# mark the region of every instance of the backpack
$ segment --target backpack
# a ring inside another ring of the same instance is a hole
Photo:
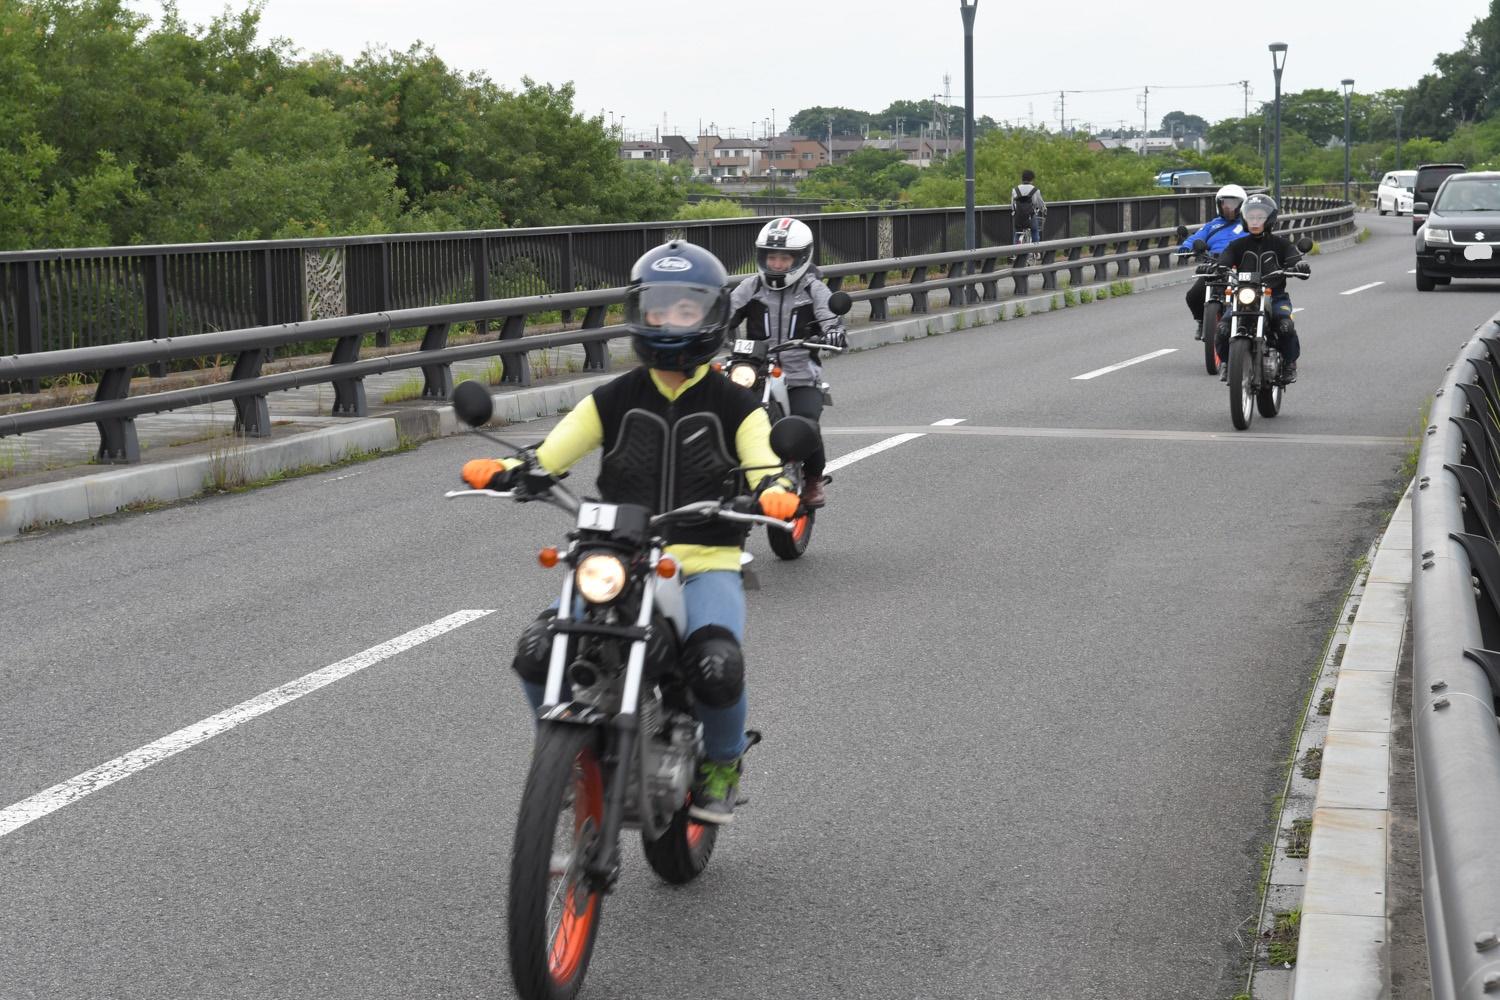
[[[1030,230],[1035,211],[1034,196],[1036,189],[1033,185],[1033,191],[1023,196],[1019,191],[1019,185],[1013,189],[1013,229],[1017,231]]]

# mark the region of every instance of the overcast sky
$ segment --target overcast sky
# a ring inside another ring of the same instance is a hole
[[[837,0],[668,3],[655,0],[540,0],[265,0],[261,37],[285,36],[305,53],[328,50],[352,59],[369,45],[401,50],[420,39],[452,67],[484,73],[502,86],[517,88],[523,75],[553,85],[573,81],[578,111],[620,121],[634,138],[662,129],[692,136],[701,124],[723,136],[759,134],[773,113],[779,130],[797,110],[819,104],[879,112],[892,101],[941,94],[948,73],[954,104],[963,105],[963,23],[955,0]],[[1319,87],[1337,90],[1340,78],[1353,77],[1360,92],[1408,86],[1430,71],[1436,54],[1458,49],[1470,25],[1488,11],[1488,0],[1454,0],[1414,5],[1356,4],[1333,0],[1261,0],[1246,4],[1067,0],[1057,3],[979,1],[974,31],[976,116],[1057,126],[1059,90],[1063,90],[1069,124],[1140,125],[1142,88],[1148,85],[1151,128],[1170,110],[1183,110],[1213,121],[1243,113],[1245,94],[1236,81],[1249,79],[1251,107],[1274,94],[1269,41],[1288,43],[1283,92]],[[223,0],[177,0],[188,23],[203,24],[227,7]],[[160,0],[127,0],[130,7],[155,18]]]

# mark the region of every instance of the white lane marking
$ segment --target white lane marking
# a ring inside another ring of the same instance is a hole
[[[324,480],[324,483],[331,483],[345,480],[366,474],[365,470],[350,473]]]
[[[827,464],[825,470],[828,474],[884,451],[924,436],[922,433],[902,433],[857,450],[832,461]],[[945,418],[933,423],[932,426],[951,427],[963,422],[966,418]]]
[[[1385,281],[1376,281],[1339,293],[1342,295],[1351,295],[1383,285]]]
[[[1164,349],[1130,359],[1123,362],[1073,377],[1073,380],[1089,380],[1146,361],[1172,353],[1179,349]]]
[[[0,837],[105,787],[320,688],[494,612],[490,610],[462,610],[259,695],[214,716],[180,730],[0,810]]]
[[[1304,311],[1304,307],[1296,307],[1292,310],[1294,314],[1299,312]]]
[[[1416,269],[1411,269],[1406,272],[1408,274],[1417,274]]]

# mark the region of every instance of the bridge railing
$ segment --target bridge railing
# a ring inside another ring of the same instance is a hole
[[[134,419],[139,415],[228,400],[236,406],[236,431],[256,438],[271,434],[267,393],[329,382],[335,391],[334,416],[367,416],[363,378],[380,372],[421,368],[425,376],[422,398],[441,402],[451,396],[453,362],[499,356],[505,384],[528,385],[533,381],[527,352],[568,345],[583,345],[586,371],[608,368],[607,341],[629,335],[623,324],[607,325],[610,307],[624,304],[624,286],[598,290],[389,311],[147,341],[76,348],[0,358],[0,383],[25,383],[63,375],[99,373],[94,402],[0,416],[0,437],[91,422],[100,426],[99,461],[119,464],[140,461]],[[997,302],[1004,291],[1029,292],[1036,277],[1043,292],[1059,292],[1064,274],[1072,286],[1118,277],[1174,267],[1175,226],[1021,245],[1001,243],[974,250],[880,258],[827,265],[820,270],[833,289],[849,283],[851,299],[868,302],[873,322],[889,318],[891,299],[906,298],[911,313],[927,314],[933,291],[948,291],[950,302]],[[135,369],[226,354],[237,357],[228,382],[130,396]],[[1327,238],[1353,232],[1353,209],[1346,204],[1284,215],[1287,230]],[[273,352],[286,346],[333,340],[328,366],[266,375],[263,368]],[[424,329],[422,343],[414,352],[360,359],[362,343],[398,329]],[[582,315],[580,328],[562,333],[526,336],[529,318],[555,311]],[[455,324],[500,324],[499,338],[455,346],[447,342]]]
[[[708,248],[735,274],[754,270],[753,238],[767,218],[756,218],[367,236],[340,238],[0,252],[0,357],[438,305],[619,287],[628,281],[630,266],[641,253],[676,234]],[[806,214],[816,238],[817,262],[822,266],[963,249],[963,208]],[[1071,238],[1201,223],[1212,215],[1211,196],[1165,194],[1051,204],[1043,238]],[[976,212],[978,243],[997,246],[1013,239],[1009,205],[980,207]]]
[[[1500,731],[1497,727],[1497,698],[1500,694],[1500,472],[1500,318],[1484,324],[1463,349],[1435,396],[1419,460],[1413,510],[1413,646],[1412,711],[1425,918],[1434,1000],[1500,995],[1500,802]]]

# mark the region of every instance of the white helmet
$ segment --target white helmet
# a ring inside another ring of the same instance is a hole
[[[1223,201],[1227,199],[1236,199],[1235,207],[1237,211],[1248,198],[1248,194],[1242,186],[1235,184],[1227,184],[1217,191],[1215,197],[1215,205],[1219,214],[1223,215]]]
[[[767,287],[777,290],[795,285],[806,272],[812,261],[814,236],[810,228],[802,222],[791,218],[779,218],[765,225],[756,237],[756,264]],[[768,266],[767,259],[772,252],[790,254],[793,258],[791,267],[783,270],[774,270]]]

